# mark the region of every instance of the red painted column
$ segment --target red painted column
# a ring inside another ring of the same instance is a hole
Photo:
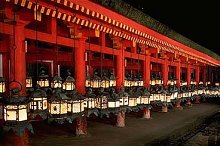
[[[144,61],[144,68],[143,75],[144,83],[144,87],[149,88],[150,86],[150,70],[151,72],[150,63],[150,54],[149,50],[146,50],[146,57]]]
[[[168,70],[167,59],[165,59],[163,64],[162,65],[163,81],[163,84],[165,88],[167,86],[168,76]]]
[[[190,86],[191,78],[191,68],[189,63],[187,66],[187,86],[189,87]]]
[[[10,50],[10,80],[12,81],[14,80],[20,82],[22,86],[22,90],[20,93],[20,95],[26,95],[26,65],[24,41],[25,39],[24,33],[25,31],[25,27],[24,29],[25,24],[21,22],[17,22],[17,23],[15,26],[15,43],[14,40],[14,36],[11,37],[11,45],[12,43]],[[15,87],[12,83],[10,88],[11,88]],[[17,88],[17,85],[16,86]]]
[[[122,46],[121,51],[119,54],[119,55],[116,56],[116,88],[117,92],[119,92],[121,87],[124,86],[124,79],[125,69],[125,65],[124,61],[125,63],[124,54],[124,49]]]
[[[75,49],[75,75],[76,89],[77,89],[79,93],[84,95],[86,91],[85,86],[86,75],[85,62],[85,57],[84,59],[85,53],[85,39],[83,39],[85,38],[77,40],[79,41],[78,45],[79,44]]]
[[[181,74],[181,65],[180,61],[178,61],[176,67],[176,75],[177,83],[177,87],[180,88]]]
[[[200,68],[198,64],[196,67],[195,75],[197,86],[199,85],[200,77],[199,79],[200,72]]]

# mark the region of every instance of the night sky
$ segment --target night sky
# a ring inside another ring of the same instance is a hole
[[[123,0],[125,1],[157,20],[171,28],[177,32],[197,43],[219,54],[220,56],[220,21],[220,12],[219,5],[214,1],[208,0],[210,1],[196,1],[178,0],[174,1],[164,0]]]

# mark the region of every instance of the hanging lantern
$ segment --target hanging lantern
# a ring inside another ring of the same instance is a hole
[[[91,87],[94,88],[99,88],[100,86],[101,78],[99,77],[97,72],[95,72],[93,77],[91,81]]]
[[[51,83],[51,88],[55,89],[58,88],[62,88],[62,78],[60,76],[56,75],[55,75]]]
[[[41,69],[41,71],[37,81],[37,84],[41,86],[39,87],[45,88],[49,87],[49,76],[45,74],[45,73],[44,69]]]
[[[128,77],[125,78],[124,86],[126,87],[130,87],[134,85],[131,77],[130,76],[129,74]]]
[[[137,106],[137,97],[138,99],[139,95],[138,96],[135,90],[135,88],[134,88],[130,90],[129,93],[130,96],[129,97],[128,105],[129,107],[133,107]]]
[[[122,87],[119,93],[120,101],[120,106],[128,106],[128,101],[129,95],[126,91],[125,93],[125,89],[126,88]]]
[[[85,86],[87,87],[91,87],[91,81],[90,76],[89,78],[87,75],[86,80]]]
[[[150,85],[154,86],[156,84],[156,80],[150,80]]]
[[[32,77],[28,76],[26,78],[26,88],[32,88]]]
[[[85,107],[89,108],[87,109],[92,109],[96,107],[96,103],[95,94],[93,94],[92,88],[90,88],[87,90],[85,103],[86,103]]]
[[[5,91],[5,81],[3,77],[0,77],[0,97]]]
[[[36,88],[36,90],[32,93],[31,98],[32,99],[29,106],[30,110],[36,111],[41,110],[46,110],[47,108],[47,96],[45,91],[41,90],[39,85],[37,85]]]
[[[62,92],[60,88],[57,88],[50,99],[49,100],[48,106],[49,112],[50,115],[54,118],[63,118],[67,116],[68,108],[68,101],[71,99],[69,98]]]
[[[110,87],[115,87],[116,85],[116,79],[113,73],[111,73],[110,78]]]
[[[100,88],[99,91],[99,92],[96,96],[96,108],[102,109],[106,109],[108,106],[108,98],[109,94],[105,92],[104,93],[104,88]]]
[[[139,90],[138,93],[139,91],[139,95],[137,99],[137,104],[146,104],[144,105],[149,104],[150,104],[150,94],[147,90],[146,88],[141,90],[141,88],[137,89]],[[142,91],[143,90],[145,91]]]
[[[71,99],[69,100],[68,101],[68,112],[75,114],[75,113],[79,113],[83,112],[86,105],[84,101],[84,97],[82,95],[78,94],[76,90],[74,90],[70,93],[66,95]]]
[[[75,80],[72,76],[71,78],[71,74],[68,70],[68,75],[64,83],[63,84],[63,89],[67,91],[71,91],[75,89]]]
[[[110,84],[110,80],[109,79],[106,75],[106,73],[104,73],[104,77],[103,75],[102,79],[100,83],[100,87],[105,88],[109,88]]]
[[[120,102],[119,95],[115,93],[115,89],[113,88],[111,88],[110,93],[108,100],[108,108],[119,108],[120,106]]]
[[[10,96],[5,98],[4,113],[4,118],[6,122],[16,122],[27,121],[27,116],[29,100],[27,97],[23,96],[19,96],[18,93],[22,90],[17,88],[16,88],[11,91],[12,92]]]

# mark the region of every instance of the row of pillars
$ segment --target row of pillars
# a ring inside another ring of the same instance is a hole
[[[12,45],[10,51],[10,81],[14,80],[19,81],[22,85],[22,93],[20,93],[26,95],[26,88],[25,90],[26,80],[26,72],[25,47],[24,43],[25,41],[25,37],[24,32],[25,28],[23,23],[17,23],[15,26],[15,39],[14,46],[12,42]],[[75,48],[75,66],[74,71],[75,69],[75,75],[76,87],[80,94],[85,94],[86,67],[85,56],[86,49],[85,42],[86,38],[75,39],[78,41],[77,45]],[[116,56],[116,90],[119,91],[122,85],[123,86],[124,85],[125,71],[125,50],[122,46],[120,53]],[[150,84],[150,76],[151,66],[150,62],[151,62],[150,58],[151,58],[149,50],[147,50],[145,54],[146,55],[143,66],[143,72],[144,86],[149,88]],[[165,58],[162,64],[162,75],[164,84],[165,86],[168,80],[168,60],[166,59]],[[181,62],[178,62],[176,66],[176,70],[175,72],[177,80],[177,84],[178,88],[180,86],[181,66]],[[187,66],[187,80],[189,86],[191,79],[191,66],[189,63]],[[200,67],[196,65],[196,82],[199,83],[200,79],[199,80]],[[205,84],[206,81],[206,73],[207,72],[203,71],[203,79],[202,79]],[[12,36],[11,39],[11,43],[12,41],[13,43],[14,39]],[[106,45],[103,42],[102,45]],[[104,41],[103,38],[102,41]]]

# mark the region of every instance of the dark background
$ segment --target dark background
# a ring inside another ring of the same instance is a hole
[[[207,48],[220,55],[220,35],[219,37],[220,31],[220,10],[219,6],[216,1],[208,0],[210,1],[196,1],[178,0],[174,1],[166,0],[123,0],[132,5],[138,9],[169,27],[179,33],[197,43]]]

